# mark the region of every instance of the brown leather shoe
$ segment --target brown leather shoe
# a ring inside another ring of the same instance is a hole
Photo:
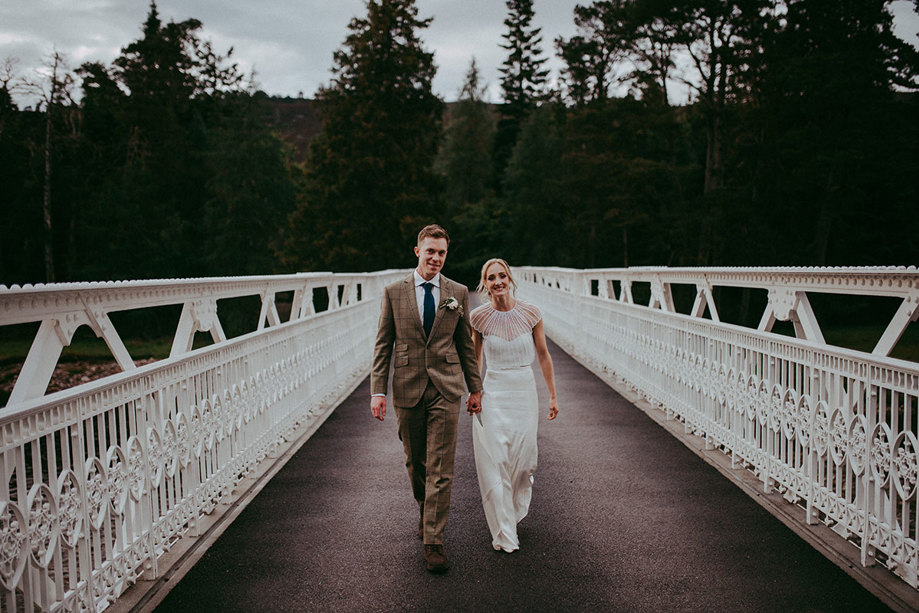
[[[450,564],[445,555],[443,545],[439,544],[429,545],[425,544],[424,549],[426,564],[426,569],[432,573],[441,573],[445,572],[450,568]]]

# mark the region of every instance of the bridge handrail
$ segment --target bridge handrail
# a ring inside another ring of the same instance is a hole
[[[919,363],[887,357],[886,351],[862,352],[826,344],[806,297],[812,291],[902,297],[901,308],[884,335],[898,337],[915,316],[918,273],[914,268],[780,269],[687,269],[649,268],[585,270],[533,267],[514,268],[522,298],[540,305],[549,336],[581,361],[632,390],[671,419],[682,421],[685,431],[704,438],[707,449],[719,449],[731,457],[733,467],[746,467],[762,482],[763,492],[777,491],[805,509],[805,523],[823,522],[860,549],[863,566],[882,565],[914,587],[918,588],[919,460]],[[711,287],[728,284],[769,290],[769,300],[760,325],[757,329],[719,322]],[[678,283],[696,285],[696,301],[691,313],[676,312],[670,291]],[[630,283],[651,283],[649,304],[638,304],[631,298]],[[770,332],[775,319],[793,320],[800,339]]]
[[[253,320],[258,329],[280,323],[275,299],[278,293],[293,292],[291,321],[317,313],[312,290],[322,288],[327,291],[328,309],[340,308],[357,301],[360,290],[378,295],[383,285],[403,273],[396,271],[380,271],[375,273],[338,273],[316,272],[269,276],[63,283],[0,287],[0,326],[42,322],[10,397],[8,407],[42,396],[45,392],[64,347],[69,345],[76,330],[85,325],[107,344],[115,360],[124,372],[137,367],[108,315],[115,312],[182,304],[183,308],[176,330],[170,357],[184,355],[191,351],[196,332],[209,332],[216,343],[227,341],[217,310],[217,300],[258,295],[262,304],[261,312]]]
[[[263,462],[300,433],[316,426],[368,372],[383,286],[405,276],[406,270],[359,274],[319,273],[255,277],[58,284],[0,288],[0,325],[42,322],[19,378],[29,382],[0,414],[0,610],[103,610],[142,575],[152,579],[160,573],[159,560],[183,536],[198,537],[209,514],[232,497],[235,488]],[[113,311],[170,305],[183,305],[170,358],[136,367],[107,315]],[[124,372],[51,394],[44,393],[51,370],[78,326],[88,325],[108,343]],[[217,313],[217,299],[259,295],[261,307],[252,313],[253,331],[227,340]],[[279,292],[293,292],[290,318],[282,322],[274,300]],[[215,343],[192,351],[192,338],[197,331],[209,331]],[[329,303],[320,297],[314,302],[314,288],[324,288]]]
[[[914,267],[733,267],[693,268],[647,267],[588,269],[525,266],[515,268],[521,277],[532,283],[553,287],[577,294],[591,294],[629,304],[634,303],[632,287],[637,282],[649,283],[651,294],[649,306],[669,312],[676,312],[672,290],[675,285],[693,285],[696,294],[694,303],[687,315],[702,318],[707,311],[711,320],[720,321],[713,290],[716,286],[767,290],[767,304],[756,329],[769,332],[777,321],[790,321],[794,323],[796,336],[820,344],[826,344],[821,327],[808,298],[808,293],[891,297],[902,300],[872,351],[874,355],[889,356],[909,324],[919,318],[919,271]]]

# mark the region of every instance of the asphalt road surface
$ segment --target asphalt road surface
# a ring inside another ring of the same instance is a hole
[[[417,536],[417,508],[410,491],[392,409],[382,424],[369,415],[369,379],[352,394],[261,492],[162,602],[156,611],[246,611],[442,611],[783,612],[886,611],[885,606],[657,424],[552,344],[561,413],[554,422],[545,421],[546,391],[537,367],[542,416],[539,433],[539,464],[529,516],[519,525],[521,550],[511,554],[493,551],[481,504],[472,453],[470,417],[462,412],[452,504],[444,545],[454,567],[443,576],[425,572],[422,545]]]

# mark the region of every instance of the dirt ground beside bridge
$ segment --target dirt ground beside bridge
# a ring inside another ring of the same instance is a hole
[[[114,360],[77,360],[75,361],[62,362],[57,365],[53,374],[46,393],[50,393],[70,388],[121,372],[120,368]],[[0,365],[0,406],[5,406],[8,400],[22,367],[22,363],[17,362]],[[155,361],[154,359],[145,359],[134,362],[139,366]]]

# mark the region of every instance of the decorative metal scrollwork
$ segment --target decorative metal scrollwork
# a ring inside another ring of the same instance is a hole
[[[82,491],[75,473],[71,470],[65,470],[58,476],[58,491],[57,500],[61,539],[67,547],[74,548],[83,533],[84,511]]]
[[[211,400],[205,399],[201,404],[201,423],[203,430],[203,436],[204,446],[207,451],[213,449],[216,439],[216,427],[217,421],[215,413],[215,408]],[[218,406],[216,410],[220,410]]]
[[[113,511],[118,515],[123,515],[129,493],[130,483],[130,479],[127,462],[123,451],[117,446],[112,446],[107,453],[107,471],[109,488],[109,496]]]
[[[221,442],[225,437],[225,428],[224,424],[226,417],[227,407],[223,399],[220,395],[214,394],[211,399],[211,403],[212,407],[211,414],[210,430],[213,434],[214,442]]]
[[[851,421],[849,428],[848,435],[847,454],[850,466],[856,475],[861,475],[864,471],[868,458],[868,437],[866,419],[861,415],[856,415]]]
[[[246,415],[246,411],[244,399],[244,395],[240,386],[234,384],[232,388],[233,410],[235,418],[235,430],[240,431],[246,422],[245,415]]]
[[[768,421],[770,406],[770,394],[769,389],[765,381],[760,381],[757,393],[757,405],[756,409],[757,413],[757,418],[761,426],[765,426]]]
[[[37,483],[32,486],[28,495],[27,506],[29,510],[28,531],[31,557],[34,564],[42,568],[47,568],[51,561],[60,535],[60,524],[58,520],[58,509],[54,495],[50,488],[44,483]]]
[[[157,488],[160,486],[164,470],[164,466],[166,458],[159,431],[154,427],[147,428],[147,454],[148,472],[151,482],[150,484],[152,488]]]
[[[893,443],[889,426],[885,423],[879,423],[875,426],[872,436],[871,452],[868,459],[869,466],[872,474],[880,487],[884,487],[888,484],[893,465]]]
[[[814,415],[813,430],[814,447],[819,455],[822,456],[828,451],[830,436],[830,420],[828,407],[824,401],[820,400],[817,404]]]
[[[750,375],[747,379],[743,390],[741,390],[740,397],[744,399],[744,406],[747,419],[753,421],[757,417],[759,381],[755,375]]]
[[[783,396],[780,406],[780,416],[781,428],[784,436],[790,440],[794,440],[796,432],[798,419],[797,394],[796,390],[792,388],[787,388]]]
[[[834,462],[838,465],[842,465],[846,459],[846,453],[848,446],[848,427],[844,414],[838,409],[835,408],[830,418],[829,437],[829,448]]]
[[[908,500],[914,496],[919,478],[919,460],[917,460],[917,453],[919,446],[915,435],[909,431],[903,431],[897,437],[893,445],[894,455],[894,471],[896,488],[902,500]]]
[[[236,400],[233,394],[234,385],[232,389],[228,389],[224,391],[223,396],[224,411],[223,428],[224,436],[228,438],[233,436],[236,430],[237,414]]]
[[[183,467],[187,466],[190,461],[192,453],[192,442],[191,433],[188,420],[183,411],[179,412],[174,418],[175,426],[176,444],[177,456],[176,456],[179,466]]]
[[[200,458],[203,452],[205,434],[202,414],[198,406],[193,406],[191,413],[191,418],[189,421],[189,437],[193,453],[196,458]]]
[[[795,408],[796,418],[796,431],[799,444],[806,448],[810,442],[812,425],[814,421],[814,411],[811,406],[808,394],[803,394],[798,400]]]
[[[97,530],[101,528],[105,519],[110,495],[108,480],[105,467],[99,458],[93,457],[86,462],[85,483],[89,517],[92,528]]]
[[[768,422],[770,429],[777,434],[781,428],[781,423],[783,408],[783,390],[782,386],[778,384],[774,384],[769,397],[768,406]]]
[[[718,369],[715,390],[715,402],[718,404],[723,406],[727,404],[728,376],[727,368],[722,363]]]
[[[143,447],[138,436],[133,436],[128,439],[126,456],[129,488],[129,492],[132,498],[136,501],[141,501],[146,489],[145,461]]]
[[[161,465],[166,475],[171,478],[175,475],[178,466],[180,453],[177,430],[174,421],[170,419],[165,422],[163,426],[163,432],[161,440],[161,448],[162,452],[160,458]]]
[[[13,593],[18,582],[27,564],[29,553],[29,542],[28,525],[26,519],[16,503],[11,501],[0,501],[0,581],[8,592]]]

